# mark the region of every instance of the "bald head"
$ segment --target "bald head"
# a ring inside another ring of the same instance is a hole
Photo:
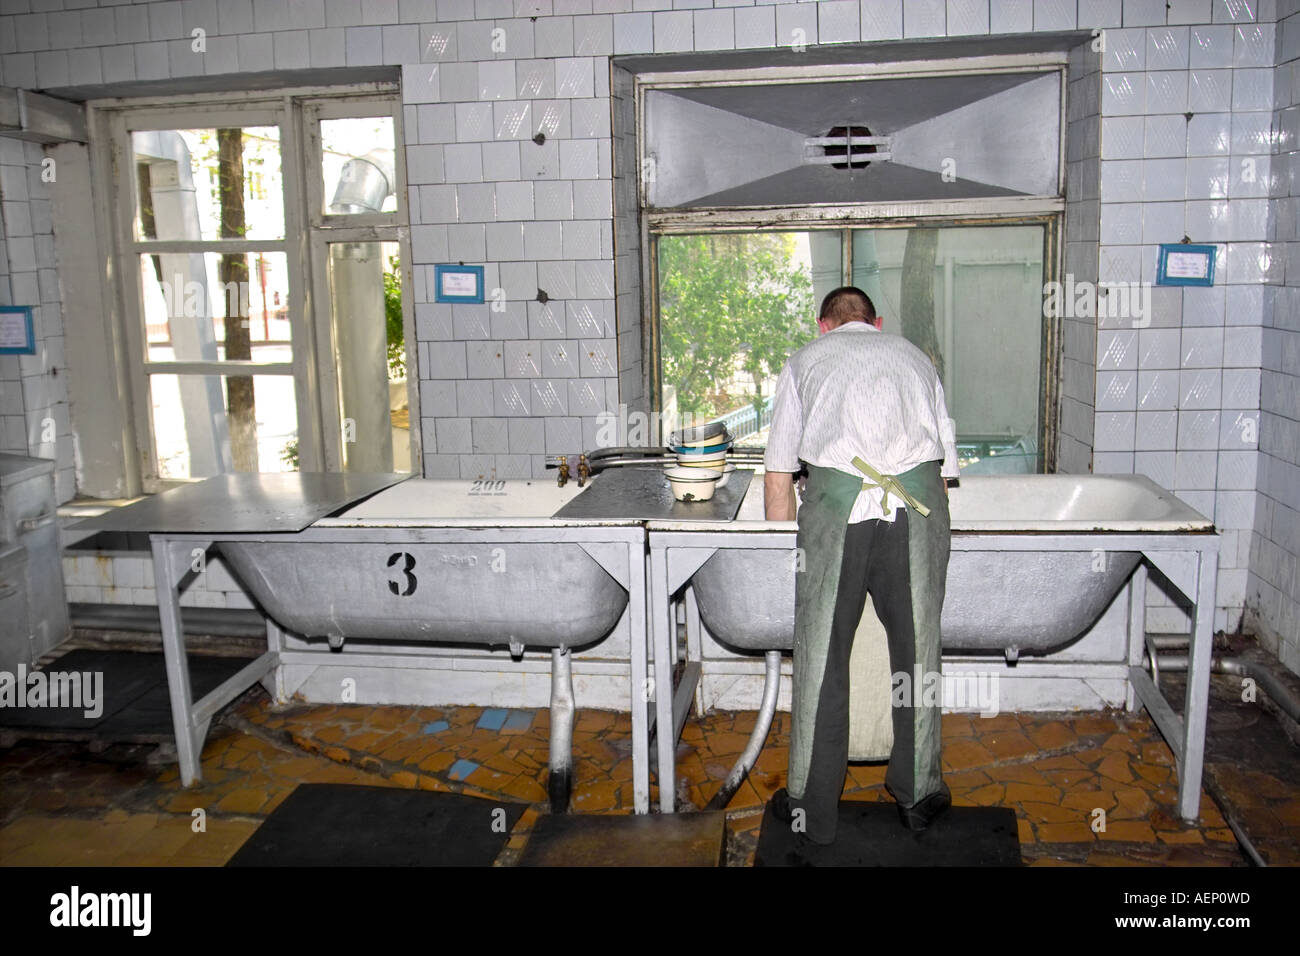
[[[873,323],[876,317],[874,306],[869,297],[858,288],[850,286],[835,289],[826,295],[822,302],[819,318],[829,328],[835,328],[849,322],[858,321]]]

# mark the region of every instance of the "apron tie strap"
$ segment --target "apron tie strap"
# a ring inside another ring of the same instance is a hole
[[[896,476],[882,474],[856,455],[852,461],[853,465],[873,481],[863,481],[863,488],[882,488],[882,507],[886,515],[890,514],[889,497],[891,492],[924,517],[930,515],[930,510],[905,489]]]

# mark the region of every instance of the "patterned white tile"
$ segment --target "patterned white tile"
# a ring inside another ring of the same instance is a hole
[[[946,32],[946,0],[903,0],[903,32],[904,38],[944,36]]]
[[[1145,412],[1154,411],[1163,411],[1176,409],[1178,400],[1179,372],[1172,370],[1142,370],[1138,375],[1136,396],[1137,400],[1136,408]]]
[[[1174,487],[1180,492],[1188,490],[1212,490],[1216,487],[1217,469],[1217,452],[1208,450],[1204,451],[1191,451],[1179,450],[1176,454]]]
[[[1228,113],[1195,114],[1187,125],[1187,153],[1188,157],[1205,156],[1226,156],[1231,149],[1232,137],[1232,115]]]
[[[1219,411],[1180,411],[1178,425],[1178,442],[1177,447],[1181,450],[1212,450],[1218,448],[1219,432]]]
[[[1146,83],[1143,74],[1135,73],[1116,73],[1106,75],[1103,80],[1102,101],[1102,111],[1106,116],[1137,115],[1145,112]]]
[[[948,36],[962,35],[985,34],[989,32],[989,0],[947,0],[947,12],[946,23]]]
[[[1190,27],[1189,40],[1189,64],[1192,69],[1218,69],[1231,67],[1233,59],[1234,29],[1229,25],[1198,25]]]
[[[1188,122],[1182,114],[1146,116],[1144,131],[1144,158],[1183,157],[1187,155]]]
[[[1227,112],[1233,109],[1232,94],[1232,70],[1191,70],[1188,85],[1187,110],[1194,113]]]
[[[1134,452],[1136,416],[1134,412],[1099,412],[1095,417],[1094,451],[1111,452]]]
[[[1146,34],[1147,43],[1146,64],[1147,70],[1182,70],[1188,67],[1189,56],[1188,37],[1188,27],[1159,27],[1147,29]]]
[[[1269,67],[1273,65],[1275,53],[1275,31],[1273,23],[1262,23],[1246,24],[1242,23],[1234,27],[1233,65],[1239,67]]]
[[[1132,330],[1106,330],[1098,333],[1097,357],[1097,370],[1121,370],[1137,368],[1137,332]]]
[[[861,39],[865,41],[896,39],[902,39],[903,17],[902,0],[862,0],[860,8]]]
[[[1220,408],[1222,386],[1221,371],[1217,369],[1190,369],[1179,372],[1179,386],[1180,390],[1179,409],[1216,409]]]
[[[1136,447],[1140,450],[1172,450],[1176,448],[1177,412],[1173,410],[1138,411],[1136,421]]]
[[[1101,157],[1105,160],[1141,159],[1143,157],[1145,120],[1140,116],[1103,117],[1101,127]],[[1224,152],[1226,152],[1228,138],[1225,132],[1224,143]]]
[[[1187,328],[1182,330],[1181,347],[1181,365],[1183,369],[1206,368],[1218,368],[1223,359],[1224,343],[1224,328],[1215,326]]]
[[[1171,451],[1144,451],[1140,450],[1135,453],[1134,460],[1134,473],[1146,476],[1162,488],[1173,489],[1175,474],[1175,453]]]
[[[1096,382],[1096,407],[1098,411],[1119,411],[1136,410],[1137,373],[1133,371],[1122,371],[1120,372],[1098,372]]]

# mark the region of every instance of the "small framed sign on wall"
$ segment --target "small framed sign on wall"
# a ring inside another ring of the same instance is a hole
[[[449,265],[437,264],[435,268],[435,301],[441,303],[481,303],[485,302],[484,285],[484,266]]]
[[[1212,286],[1214,282],[1214,270],[1217,246],[1210,244],[1170,243],[1160,245],[1157,267],[1156,285]]]
[[[0,306],[0,354],[36,355],[36,345],[34,332],[33,311],[31,306]]]

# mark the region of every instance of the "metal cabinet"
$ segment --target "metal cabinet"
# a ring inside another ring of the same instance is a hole
[[[69,636],[70,624],[62,569],[54,481],[54,461],[0,453],[0,670],[13,671],[19,663],[30,665]]]

